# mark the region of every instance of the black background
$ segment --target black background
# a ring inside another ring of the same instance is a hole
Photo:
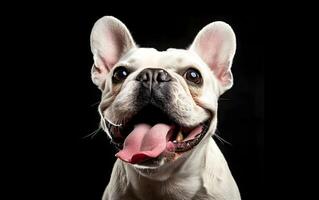
[[[211,14],[206,12],[199,15],[193,14],[176,15],[160,14],[128,13],[100,7],[93,9],[68,9],[56,8],[49,12],[45,9],[36,9],[22,13],[12,13],[16,16],[7,25],[6,31],[14,40],[14,45],[9,44],[13,41],[8,39],[10,67],[3,76],[10,79],[10,82],[2,80],[4,85],[9,86],[6,91],[14,105],[7,117],[15,121],[9,127],[8,142],[4,149],[11,154],[7,156],[10,170],[8,174],[8,185],[13,185],[15,189],[11,193],[12,198],[20,195],[28,199],[100,199],[108,181],[115,158],[115,150],[104,133],[100,132],[92,137],[85,137],[98,128],[99,117],[97,113],[100,91],[91,83],[90,74],[92,59],[89,44],[90,31],[95,21],[105,15],[114,15],[126,24],[137,44],[143,47],[154,47],[161,51],[171,47],[180,48],[188,47],[200,29],[212,21],[221,20],[231,24],[237,37],[237,50],[233,63],[234,87],[223,95],[219,103],[219,115],[218,134],[232,145],[217,141],[227,160],[244,199],[263,199],[265,194],[264,187],[264,91],[263,38],[260,28],[262,24],[257,15]]]

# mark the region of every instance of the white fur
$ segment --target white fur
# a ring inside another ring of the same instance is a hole
[[[103,200],[137,199],[144,200],[160,200],[164,199],[173,200],[187,200],[191,199],[212,200],[240,200],[239,192],[235,182],[231,174],[227,164],[222,154],[211,137],[206,144],[202,144],[200,148],[196,148],[188,158],[179,164],[182,165],[182,169],[177,169],[171,166],[170,165],[170,170],[164,169],[158,176],[167,178],[163,180],[160,180],[149,178],[138,173],[134,167],[117,160],[114,166],[111,178],[103,196]]]
[[[210,115],[207,110],[215,114],[207,133],[200,143],[194,148],[173,161],[162,161],[155,167],[149,167],[127,164],[118,159],[115,163],[110,181],[103,195],[103,200],[150,200],[158,200],[162,199],[173,200],[199,199],[206,200],[240,200],[240,194],[226,162],[212,137],[216,129],[217,119],[217,104],[219,96],[233,85],[233,78],[230,70],[236,47],[235,36],[230,26],[222,22],[210,23],[199,32],[189,50],[171,49],[162,52],[149,48],[137,48],[128,30],[123,23],[113,17],[103,17],[94,25],[91,36],[91,47],[94,58],[94,65],[92,69],[92,81],[102,90],[102,100],[99,108],[103,120],[109,120],[118,125],[133,111],[132,103],[135,99],[135,93],[138,83],[135,78],[144,68],[161,68],[168,72],[173,79],[172,84],[174,99],[170,104],[180,116],[181,122],[190,126],[198,124],[208,119]],[[204,84],[199,88],[189,85],[179,73],[179,71],[188,67],[194,67],[199,70],[202,75]],[[112,81],[112,70],[118,66],[128,66],[132,72],[120,86],[113,86]]]

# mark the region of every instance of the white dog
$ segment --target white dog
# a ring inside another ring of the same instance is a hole
[[[107,16],[100,19],[94,25],[91,35],[91,49],[94,56],[94,64],[92,68],[92,80],[102,92],[101,102],[99,106],[99,112],[101,116],[101,126],[119,150],[116,155],[119,159],[115,163],[110,181],[103,196],[103,200],[187,200],[191,199],[220,200],[239,200],[240,196],[237,186],[223,156],[212,137],[216,129],[217,119],[217,105],[219,96],[232,86],[233,82],[231,67],[236,47],[235,35],[230,26],[223,22],[215,22],[208,25],[199,32],[189,49],[169,49],[165,52],[150,48],[138,48],[125,25],[114,17]]]

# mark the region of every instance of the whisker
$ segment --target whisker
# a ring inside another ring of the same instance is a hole
[[[232,144],[224,139],[220,136],[218,134],[219,134],[221,133],[217,130],[216,130],[215,134],[212,136],[216,136],[216,137],[224,146],[224,142],[228,144],[228,145],[232,145]],[[217,134],[217,131],[219,133]]]
[[[100,103],[100,101],[98,101],[90,105],[90,107],[93,107]]]
[[[82,137],[82,139],[87,139],[85,138],[91,137],[92,140],[93,138],[93,137],[97,135],[102,129],[102,128],[100,125],[98,128],[89,134],[85,136]]]

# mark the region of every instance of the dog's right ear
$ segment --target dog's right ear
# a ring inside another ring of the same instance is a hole
[[[196,53],[210,68],[214,73],[219,81],[220,85],[220,94],[231,88],[233,84],[233,78],[231,70],[232,62],[235,54],[236,48],[236,39],[235,34],[233,30],[230,25],[229,25],[224,22],[218,21],[209,24],[202,29],[197,35],[192,44],[190,50]]]
[[[94,62],[91,72],[91,76],[93,83],[99,87],[102,91],[104,88],[107,73],[111,70],[114,65],[118,62],[121,57],[131,49],[135,47],[135,43],[130,33],[126,27],[122,22],[115,18],[110,16],[106,16],[101,18],[95,23],[91,33],[90,40],[91,50],[93,54]]]

